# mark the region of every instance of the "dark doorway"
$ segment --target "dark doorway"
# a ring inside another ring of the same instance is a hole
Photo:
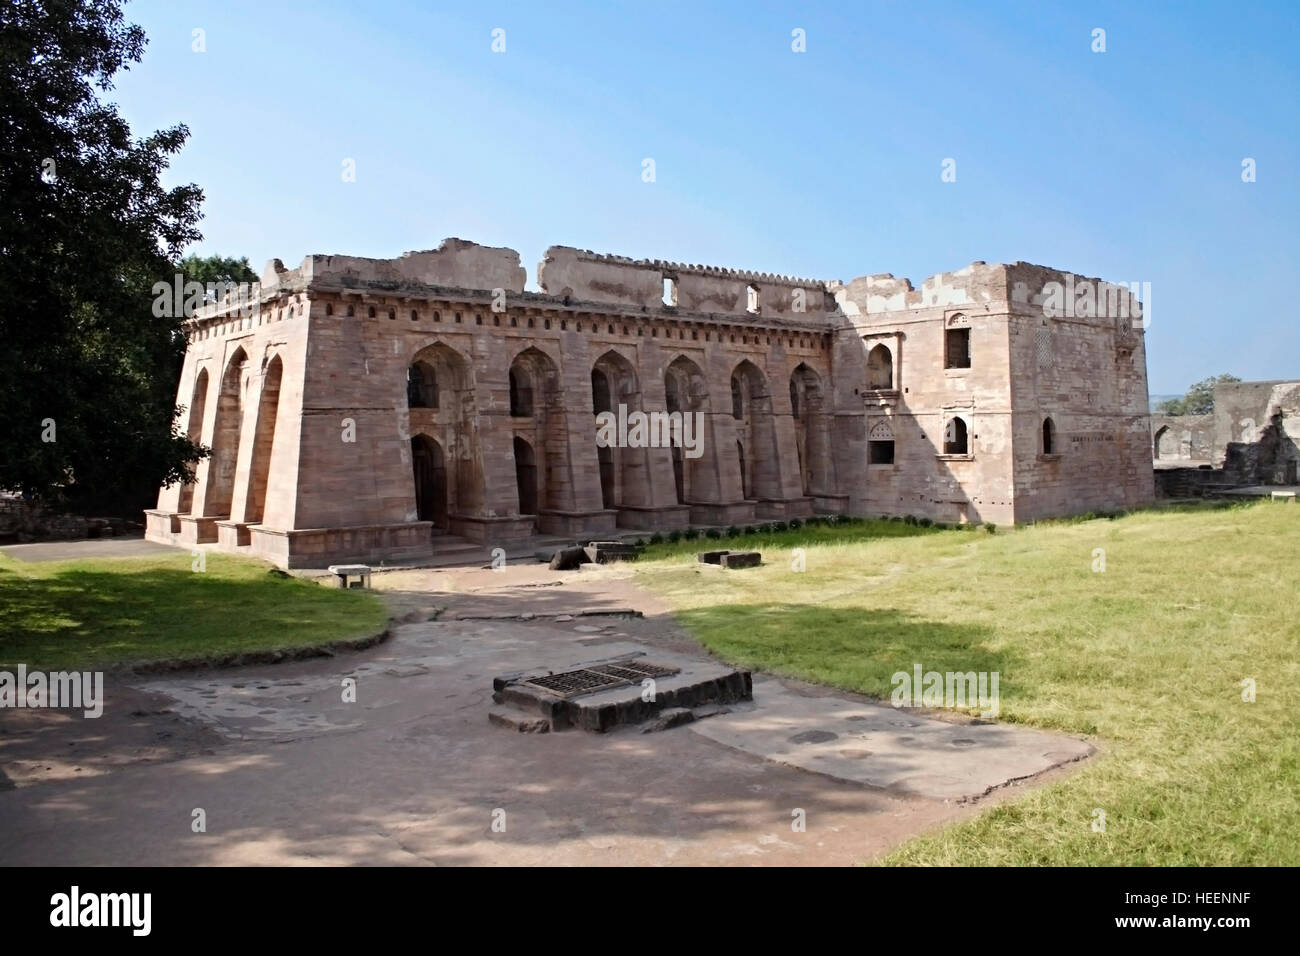
[[[616,507],[615,484],[615,466],[612,448],[598,446],[597,449],[603,508],[612,509]]]
[[[679,444],[672,444],[671,449],[671,454],[674,473],[677,501],[680,505],[686,503],[684,479],[684,470],[683,451]]]
[[[737,449],[742,487],[742,494],[745,499],[751,499],[751,485],[749,476],[744,448],[742,443],[737,442]]]
[[[431,521],[436,529],[445,531],[448,525],[446,469],[442,450],[437,441],[422,435],[412,438],[412,455],[418,520]]]
[[[516,436],[514,440],[514,450],[518,491],[519,511],[521,515],[537,515],[538,505],[537,468],[532,447],[523,439]]]

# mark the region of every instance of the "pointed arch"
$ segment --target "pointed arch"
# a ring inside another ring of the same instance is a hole
[[[731,376],[733,404],[733,415],[736,419],[737,438],[741,451],[740,462],[741,486],[746,499],[781,499],[775,427],[771,397],[766,376],[752,361],[746,359],[736,364]]]
[[[648,448],[614,447],[603,448],[597,447],[603,500],[608,508],[645,507],[651,505]],[[593,410],[597,416],[606,411],[619,416],[620,407],[628,413],[644,410],[640,385],[636,370],[632,363],[616,349],[610,349],[597,358],[593,365],[591,378]]]
[[[884,343],[878,343],[868,352],[867,367],[867,388],[875,390],[889,390],[894,388],[894,379],[893,356],[889,348]]]
[[[445,457],[441,444],[435,439],[425,434],[418,434],[411,439],[413,475],[418,520],[431,522],[436,532],[448,529],[448,480]]]
[[[206,411],[208,392],[210,385],[207,369],[203,368],[198,371],[188,412],[187,436],[191,442],[197,444],[201,443],[204,416]],[[177,512],[181,514],[188,514],[193,506],[195,484],[191,482],[182,486]]]
[[[710,436],[712,411],[707,379],[699,364],[684,355],[679,355],[665,368],[664,383],[667,412],[681,414],[683,439],[689,433],[701,453],[695,457],[688,457],[688,450],[675,443],[671,449],[678,504],[718,501],[718,475],[717,446]]]
[[[807,495],[823,492],[828,485],[830,462],[829,422],[824,408],[825,398],[821,376],[805,363],[800,362],[792,372],[789,385],[790,389],[802,494]]]
[[[409,411],[409,434],[422,434],[437,444],[444,467],[446,510],[449,515],[475,512],[483,505],[484,489],[481,446],[476,425],[476,406],[472,364],[464,355],[444,342],[436,341],[417,350],[408,367],[417,371],[425,385],[432,382],[437,398],[426,406],[411,407]]]
[[[244,381],[248,362],[247,353],[239,346],[231,355],[223,372],[217,403],[207,487],[203,509],[205,515],[216,517],[230,517],[237,460],[242,430]]]
[[[961,416],[952,416],[946,423],[944,433],[944,454],[955,454],[964,455],[969,454],[969,439],[967,422]]]
[[[283,362],[277,354],[268,364],[264,373],[256,423],[254,430],[244,521],[249,524],[259,524],[263,521],[271,472],[283,372]]]
[[[559,368],[554,358],[535,345],[519,351],[512,361],[509,370],[510,411],[515,443],[516,476],[520,514],[537,514],[542,516],[538,523],[545,531],[548,513],[574,510],[573,481],[569,453],[569,416],[560,386]]]
[[[1158,459],[1172,457],[1170,445],[1168,440],[1171,429],[1167,424],[1159,428],[1155,433],[1153,440],[1153,458]]]

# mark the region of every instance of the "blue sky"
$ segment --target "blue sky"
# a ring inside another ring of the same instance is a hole
[[[975,261],[1032,261],[1114,281],[1152,283],[1147,365],[1152,393],[1182,392],[1194,380],[1225,371],[1250,379],[1300,376],[1300,332],[1291,295],[1300,277],[1300,7],[1295,3],[913,3],[891,0],[826,3],[490,3],[134,0],[125,13],[150,36],[144,62],[120,77],[112,95],[138,134],[183,121],[193,136],[166,176],[169,183],[195,181],[206,191],[203,251],[248,256],[258,269],[272,256],[293,265],[310,252],[390,257],[452,236],[518,249],[534,288],[537,262],[550,244],[831,279],[886,272],[919,280]],[[1106,53],[1091,52],[1093,29],[1106,30]],[[1241,163],[1256,161],[1257,182],[1242,183]],[[956,182],[941,182],[941,163],[956,160]],[[806,31],[806,53],[790,49],[795,28]],[[655,160],[656,182],[641,181],[645,158]],[[490,49],[495,28],[505,30],[505,53]],[[356,182],[343,182],[343,160],[355,160]],[[206,52],[194,52],[193,30],[203,29]]]

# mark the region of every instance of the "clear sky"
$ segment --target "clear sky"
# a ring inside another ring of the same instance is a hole
[[[1031,261],[1113,281],[1151,283],[1148,376],[1152,393],[1181,393],[1191,382],[1221,371],[1252,379],[1300,377],[1300,327],[1294,294],[1300,286],[1300,3],[921,2],[850,0],[841,3],[667,2],[525,3],[313,0],[134,0],[125,13],[149,34],[146,55],[111,92],[137,134],[183,121],[193,134],[165,181],[195,181],[206,191],[203,252],[248,256],[258,270],[272,256],[293,265],[310,252],[389,257],[454,236],[519,250],[534,289],[537,263],[548,245],[832,279],[887,272],[914,280],[979,261]],[[956,182],[941,181],[943,160],[955,159]],[[1255,160],[1256,182],[1241,181],[1245,158]],[[805,31],[806,53],[791,50],[796,28]],[[1095,28],[1105,29],[1105,53],[1093,52]],[[642,181],[646,158],[655,162],[655,182]],[[504,30],[505,52],[491,50],[497,28]],[[344,181],[344,160],[355,162],[355,182]]]

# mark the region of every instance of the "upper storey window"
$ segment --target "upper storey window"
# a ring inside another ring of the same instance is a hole
[[[875,390],[888,390],[894,388],[893,379],[893,357],[888,347],[883,344],[877,344],[869,351],[867,365],[867,388]]]
[[[969,326],[961,327],[949,328],[945,330],[945,368],[954,369],[971,368],[970,330]]]

